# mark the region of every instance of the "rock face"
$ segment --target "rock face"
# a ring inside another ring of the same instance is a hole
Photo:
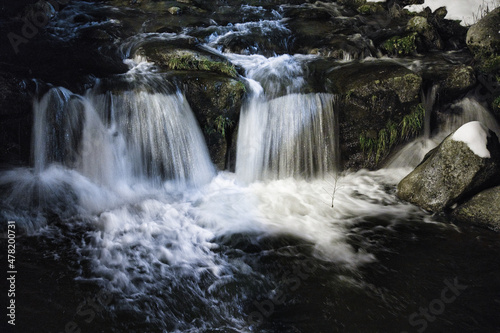
[[[437,148],[428,153],[421,164],[398,184],[398,190],[397,194],[400,199],[410,202],[432,212],[440,212],[492,185],[497,184],[500,179],[500,144],[496,135],[478,122],[469,122],[447,137]]]
[[[365,136],[377,142],[379,132],[387,127],[389,123],[399,124],[403,117],[411,113],[413,108],[418,104],[422,80],[420,76],[402,66],[385,62],[372,62],[368,63],[359,63],[343,67],[330,71],[325,79],[328,91],[344,96],[341,103],[339,118],[340,144],[342,163],[345,168],[357,168],[361,167],[374,168],[380,160],[375,152],[363,154],[360,140],[360,136]]]
[[[489,56],[494,54],[500,50],[500,7],[491,12],[471,27],[468,31],[466,41],[469,48],[476,56]]]
[[[489,227],[497,231],[500,231],[500,185],[486,190],[476,195],[452,212],[452,218],[460,222],[481,224]]]

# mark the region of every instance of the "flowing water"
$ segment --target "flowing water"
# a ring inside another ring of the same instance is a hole
[[[33,167],[2,171],[0,175],[2,219],[15,221],[20,230],[18,238],[18,322],[22,332],[46,331],[117,332],[398,332],[402,331],[455,332],[494,332],[499,326],[500,293],[498,256],[500,249],[497,234],[470,226],[455,226],[440,216],[434,216],[395,198],[396,185],[422,157],[425,147],[415,143],[401,151],[418,158],[401,157],[388,168],[376,171],[341,172],[338,168],[337,96],[309,91],[303,64],[312,56],[265,54],[259,43],[238,54],[225,54],[244,69],[249,91],[239,122],[236,172],[217,171],[211,162],[203,136],[186,99],[167,78],[155,73],[145,61],[129,53],[131,70],[125,76],[100,83],[82,95],[55,86],[34,102]],[[279,13],[244,5],[250,19],[257,13],[267,19],[233,26],[219,26],[206,40],[207,46],[224,52],[232,37],[258,28],[265,33],[287,34]],[[478,119],[499,130],[485,109],[468,97],[454,106],[456,113],[429,141],[447,134],[462,123]],[[456,298],[439,309],[433,308],[451,282],[456,284]],[[432,312],[427,317],[419,311],[423,308]]]

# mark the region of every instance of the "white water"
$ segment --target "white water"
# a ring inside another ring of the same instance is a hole
[[[34,158],[36,172],[41,172],[51,163],[60,163],[80,173],[96,183],[110,186],[122,182],[130,184],[139,179],[152,181],[158,184],[167,179],[182,183],[202,184],[208,182],[213,177],[215,170],[210,160],[203,137],[190,108],[181,93],[152,93],[144,91],[127,91],[115,94],[96,94],[89,92],[87,97],[77,96],[64,89],[54,88],[35,104]]]
[[[314,58],[309,56],[294,56],[286,55],[267,58],[257,55],[250,56],[232,55],[229,59],[245,68],[250,90],[250,95],[241,112],[238,135],[236,173],[239,180],[248,184],[257,180],[270,179],[282,179],[290,177],[303,178],[320,177],[335,171],[339,155],[338,150],[335,108],[335,95],[323,93],[307,93],[307,84],[302,61]]]

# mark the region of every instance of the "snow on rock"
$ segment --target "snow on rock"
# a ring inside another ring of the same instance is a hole
[[[472,121],[461,126],[452,136],[452,140],[466,143],[469,148],[478,156],[482,158],[490,158],[491,156],[490,152],[487,147],[487,140],[489,136],[488,129],[481,122],[477,121]]]

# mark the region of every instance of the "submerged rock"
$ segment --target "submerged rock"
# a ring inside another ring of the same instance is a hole
[[[500,186],[499,186],[485,190],[479,193],[453,211],[452,218],[460,222],[484,225],[497,231],[500,231]]]
[[[450,135],[436,148],[427,154],[421,164],[398,184],[397,194],[400,199],[410,202],[420,207],[433,212],[441,212],[487,188],[499,183],[500,179],[500,144],[497,135],[478,122],[469,122]]]

